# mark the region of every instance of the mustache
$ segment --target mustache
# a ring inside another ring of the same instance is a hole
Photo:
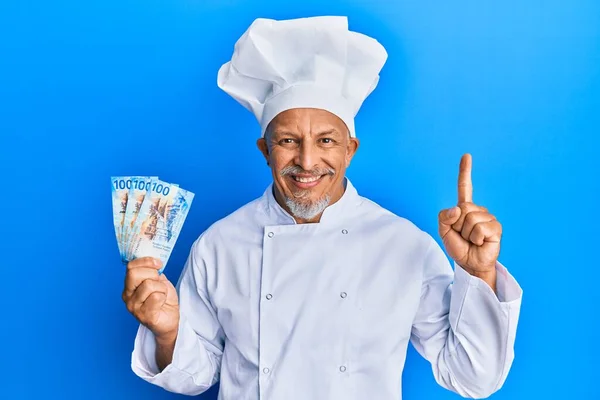
[[[304,170],[302,167],[295,165],[294,166],[290,166],[283,168],[280,172],[280,176],[292,175],[296,175],[300,174],[316,176],[329,175],[334,175],[336,171],[332,168],[316,168],[309,171]]]

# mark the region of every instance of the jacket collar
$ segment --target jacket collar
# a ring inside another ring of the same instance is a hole
[[[361,198],[349,179],[345,177],[344,185],[345,189],[341,198],[336,202],[328,206],[324,211],[321,217],[319,224],[326,224],[338,222],[350,218],[355,211],[357,205],[361,203]],[[263,197],[263,203],[265,206],[265,210],[274,225],[287,225],[296,224],[295,219],[283,208],[278,203],[274,195],[274,183],[271,183],[264,192]]]

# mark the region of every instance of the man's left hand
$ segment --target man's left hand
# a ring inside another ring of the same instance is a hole
[[[499,255],[502,227],[495,217],[484,207],[474,204],[472,200],[473,188],[471,178],[472,159],[470,154],[464,154],[461,159],[459,170],[458,187],[458,202],[456,207],[443,210],[439,213],[439,233],[449,256],[467,272],[484,280],[495,290],[496,271],[495,266]]]

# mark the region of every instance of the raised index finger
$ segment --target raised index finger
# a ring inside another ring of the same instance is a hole
[[[471,155],[467,153],[463,155],[460,162],[458,182],[458,203],[472,202],[472,196],[473,190],[471,177],[472,161]]]

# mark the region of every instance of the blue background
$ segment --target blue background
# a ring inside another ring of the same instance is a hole
[[[599,250],[598,215],[600,184],[597,156],[600,128],[600,1],[357,1],[113,0],[17,1],[0,3],[0,170],[3,176],[1,254],[3,308],[0,333],[0,399],[168,399],[183,398],[141,381],[130,370],[130,357],[137,324],[120,299],[125,268],[120,264],[113,228],[109,180],[110,175],[153,174],[189,189],[197,195],[165,274],[175,281],[193,241],[208,225],[261,194],[269,181],[269,171],[254,144],[260,131],[254,117],[216,87],[216,71],[231,55],[234,43],[255,17],[288,18],[325,14],[348,15],[351,28],[375,37],[388,48],[389,59],[382,72],[380,86],[366,102],[356,121],[361,147],[348,173],[361,194],[410,219],[437,238],[437,212],[456,203],[457,164],[464,151],[473,154],[474,201],[486,206],[504,225],[501,260],[520,282],[525,292],[516,345],[516,358],[507,382],[493,399],[599,399],[598,268],[595,251]],[[435,385],[429,366],[411,347],[404,376],[404,399],[455,399],[459,397]],[[202,399],[217,398],[215,387]]]

